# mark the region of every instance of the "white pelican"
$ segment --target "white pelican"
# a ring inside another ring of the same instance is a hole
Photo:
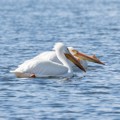
[[[101,64],[105,65],[104,64],[104,63],[99,60],[95,55],[91,56],[87,55],[76,50],[72,47],[68,47],[69,52],[77,59],[84,68],[86,70],[88,66],[87,61],[96,63]],[[41,53],[33,58],[29,60],[27,60],[22,64],[18,66],[20,67],[24,66],[23,67],[27,65],[28,64],[29,65],[32,61],[36,60],[39,61],[40,59],[40,61],[44,59],[45,60],[49,60],[57,63],[62,64],[62,63],[58,58],[55,51],[48,51]],[[77,66],[70,61],[68,61],[71,65],[74,71],[78,70],[78,67],[75,67]],[[53,50],[55,50],[54,47]]]
[[[59,61],[61,61],[62,64],[60,64],[56,62],[54,62],[50,60],[40,59],[42,60],[38,59],[34,59],[36,58],[29,60],[28,60],[19,66],[15,71],[10,71],[16,74],[15,75],[18,77],[47,77],[51,76],[64,77],[69,77],[73,76],[73,71],[71,65],[68,61],[68,59],[72,62],[82,70],[85,71],[84,67],[72,56],[65,45],[61,43],[56,43],[54,47],[55,51],[55,53]]]

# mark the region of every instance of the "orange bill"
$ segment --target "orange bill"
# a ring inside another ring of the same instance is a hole
[[[86,72],[85,68],[81,65],[79,61],[74,58],[71,54],[67,53],[65,53],[65,55],[67,58],[68,59],[72,62],[79,68],[83,71]]]
[[[105,65],[105,63],[101,62],[95,55],[91,56],[85,54],[77,51],[75,50],[73,50],[74,54],[74,56],[79,58],[80,59],[85,60],[96,63]]]

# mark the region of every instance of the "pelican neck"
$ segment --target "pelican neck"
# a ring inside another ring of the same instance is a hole
[[[64,66],[68,68],[68,72],[71,73],[73,72],[72,67],[69,63],[69,62],[65,56],[64,53],[59,50],[54,51],[56,52],[57,57],[61,62]]]

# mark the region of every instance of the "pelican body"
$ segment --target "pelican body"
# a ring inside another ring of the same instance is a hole
[[[55,51],[55,56],[56,54],[57,58],[62,64],[58,63],[60,62],[55,62],[51,60],[45,59],[38,59],[38,56],[37,56],[34,58],[30,60],[25,61],[23,64],[19,65],[17,69],[15,71],[11,71],[18,77],[26,77],[24,78],[33,77],[51,77],[49,76],[56,77],[71,77],[73,76],[73,72],[72,67],[69,61],[68,60],[68,59],[72,62],[78,67],[82,70],[85,71],[84,67],[72,56],[65,45],[61,43],[56,43],[54,47]]]

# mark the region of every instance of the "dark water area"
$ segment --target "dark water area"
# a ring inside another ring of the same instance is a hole
[[[0,120],[70,120],[120,120],[120,0],[114,0],[70,0],[1,0],[0,3]],[[73,78],[67,80],[56,78],[47,78],[25,79],[17,78],[12,74],[9,71],[14,69],[24,61],[33,57],[44,51],[51,50],[54,44],[59,41],[64,43],[68,46],[72,46],[82,52],[92,55],[94,54],[106,64],[105,66],[89,63],[88,71],[85,76],[81,78],[81,72],[77,72]]]

